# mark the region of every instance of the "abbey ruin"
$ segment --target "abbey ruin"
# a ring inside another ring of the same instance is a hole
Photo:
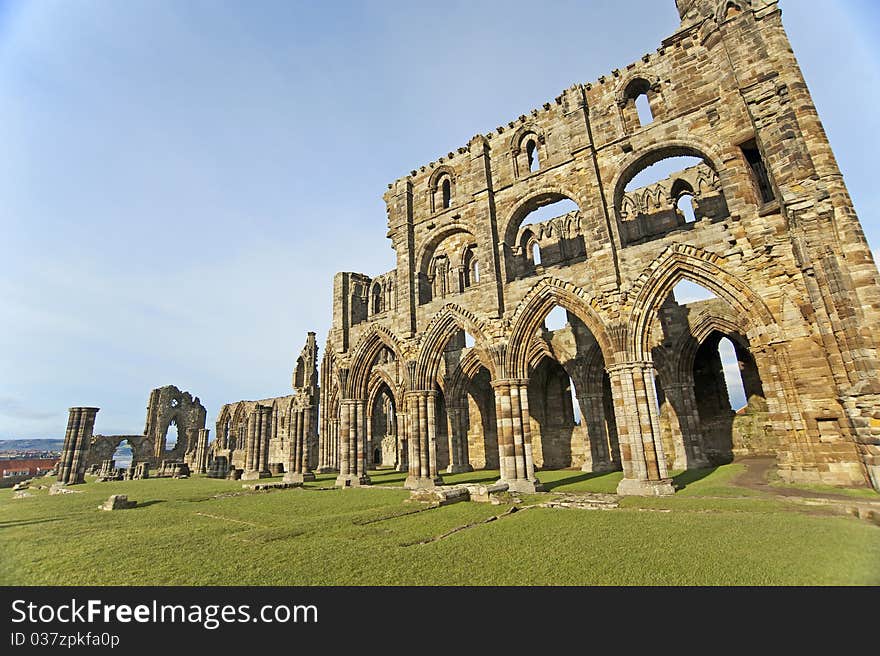
[[[150,476],[188,476],[192,467],[198,473],[206,473],[208,453],[208,431],[205,427],[206,411],[199,398],[170,385],[152,390],[148,403],[145,428],[143,435],[92,435],[99,407],[80,407],[70,408],[63,448],[57,468],[58,481],[65,484],[82,483],[87,472],[109,480],[121,478],[146,478]],[[117,468],[113,457],[122,443],[128,443],[132,460],[129,468]],[[169,430],[173,427],[177,432],[178,438],[172,444],[168,439]]]
[[[318,473],[336,472],[338,486],[368,485],[370,468],[387,467],[407,472],[408,489],[440,486],[444,474],[479,469],[500,470],[499,482],[516,492],[541,491],[541,469],[578,468],[586,472],[623,471],[619,494],[673,494],[670,470],[708,467],[748,454],[773,455],[785,481],[880,488],[880,286],[875,264],[773,0],[676,0],[682,25],[653,52],[590,83],[573,85],[544,105],[499,126],[387,186],[387,235],[397,256],[396,268],[382,275],[340,272],[333,281],[333,318],[318,374],[314,332],[296,363],[292,396],[226,404],[218,414],[214,441],[208,444],[203,409],[185,422],[186,444],[170,457],[208,475],[252,479],[281,474],[298,483]],[[105,458],[113,438],[82,448],[96,409],[80,408],[72,416],[60,476],[74,483],[89,464]],[[183,418],[162,388],[137,456],[154,467],[169,417]],[[739,412],[732,409],[719,346],[731,343],[746,402]],[[677,300],[674,289],[683,280],[698,284],[712,296],[698,301]],[[680,161],[684,164],[651,183],[641,183],[643,170]],[[564,326],[547,326],[545,320],[558,305],[566,312]],[[564,203],[564,211],[547,217],[543,212]]]

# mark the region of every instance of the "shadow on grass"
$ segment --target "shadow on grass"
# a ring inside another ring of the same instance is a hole
[[[49,518],[26,520],[9,520],[0,522],[0,530],[8,528],[14,528],[24,526],[63,521],[65,517],[56,517],[54,518]]]
[[[707,468],[703,468],[686,470],[678,474],[673,477],[673,484],[676,490],[680,490],[707,477],[716,471],[719,467],[709,467]]]
[[[131,509],[138,509],[165,502],[165,500],[148,500],[141,502],[139,501],[135,507]]]
[[[552,491],[554,488],[586,481],[604,476],[610,472],[590,472],[572,471],[570,476],[566,476],[552,481],[541,481],[546,491]],[[558,470],[545,470],[548,471],[560,471]]]

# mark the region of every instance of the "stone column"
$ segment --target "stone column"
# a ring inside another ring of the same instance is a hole
[[[256,450],[258,413],[255,408],[248,416],[246,430],[245,459],[245,472],[256,471]]]
[[[260,406],[260,434],[258,467],[261,477],[265,477],[272,476],[268,465],[269,451],[269,445],[271,433],[272,410],[271,406]]]
[[[409,408],[407,421],[409,453],[408,476],[404,485],[408,489],[429,489],[443,483],[437,470],[436,445],[436,391],[414,391],[406,393],[405,400]]]
[[[338,470],[339,466],[340,440],[339,436],[340,430],[340,422],[338,416],[331,421],[331,450],[328,456],[328,465],[331,471]]]
[[[665,385],[664,390],[667,399],[675,413],[678,425],[678,432],[673,425],[675,456],[673,465],[674,469],[688,469],[709,467],[710,463],[703,451],[698,411],[693,385],[688,383],[670,383]]]
[[[315,464],[314,461],[313,448],[317,436],[314,432],[314,428],[317,422],[317,412],[313,418],[313,406],[306,406],[303,411],[303,459],[302,464],[303,474],[307,473],[311,475],[311,480],[315,479],[312,470]]]
[[[336,482],[336,486],[348,485],[348,481],[350,476],[349,455],[349,404],[345,401],[340,401],[340,408],[339,431],[339,475]]]
[[[396,424],[397,456],[396,471],[401,472],[408,471],[410,462],[408,433],[409,429],[408,400],[404,396],[402,409],[395,407],[396,415]]]
[[[609,438],[607,432],[603,394],[601,390],[578,395],[577,400],[581,410],[581,414],[585,435],[585,461],[582,467],[582,471],[595,473],[613,471],[615,466],[611,458],[609,447]]]
[[[448,435],[450,462],[446,473],[456,473],[473,471],[473,468],[469,462],[468,447],[464,415],[466,411],[465,407],[457,405],[447,405]]]
[[[317,469],[317,473],[330,473],[338,470],[339,465],[338,461],[339,445],[338,441],[339,429],[339,417],[322,417],[321,425],[322,430],[318,437],[319,453],[319,460]]]
[[[342,401],[340,406],[342,418],[340,426],[341,438],[340,461],[339,474],[336,481],[336,485],[342,487],[367,485],[371,482],[366,474],[363,443],[365,436],[363,428],[364,418],[364,401],[347,399]]]
[[[291,437],[287,470],[283,479],[284,482],[299,483],[315,480],[315,474],[308,470],[307,462],[307,443],[306,436],[308,429],[308,408],[295,411],[294,415],[296,419],[294,431]]]
[[[650,496],[669,495],[674,493],[672,482],[668,475],[661,440],[659,424],[659,410],[657,406],[654,383],[653,362],[625,362],[607,368],[611,383],[624,477],[618,486],[618,494]]]
[[[544,489],[535,475],[531,439],[530,416],[528,404],[528,379],[505,379],[491,382],[495,392],[496,414],[499,451],[500,483],[506,483],[509,490],[526,493],[540,491]]]
[[[242,480],[253,480],[271,476],[268,466],[269,436],[269,431],[271,419],[271,406],[257,405],[248,420],[248,451],[246,459],[247,468],[242,476]]]
[[[194,460],[194,465],[195,473],[199,474],[203,474],[207,473],[208,450],[209,429],[198,429],[197,439]]]
[[[58,482],[66,484],[76,484],[85,482],[84,476],[87,456],[94,427],[95,417],[100,408],[84,407],[69,408],[69,418],[63,447],[58,469]]]

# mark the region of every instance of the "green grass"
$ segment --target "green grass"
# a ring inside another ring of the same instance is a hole
[[[868,488],[845,488],[828,485],[816,484],[790,484],[780,481],[771,481],[770,486],[774,488],[801,490],[808,492],[816,492],[847,496],[857,499],[880,501],[880,494],[872,489]]]
[[[813,515],[761,493],[748,495],[730,484],[738,464],[676,479],[685,487],[673,498],[623,500],[621,509],[602,511],[530,508],[484,524],[486,519],[506,513],[509,505],[462,503],[430,510],[409,502],[405,489],[331,489],[335,475],[322,475],[302,489],[257,492],[242,489],[242,482],[197,478],[186,480],[158,479],[77,485],[81,493],[49,497],[46,490],[29,490],[33,497],[14,499],[11,490],[0,490],[0,585],[113,584],[226,585],[435,584],[712,585],[880,584],[880,528],[849,517]],[[614,491],[620,473],[592,476],[574,470],[537,474],[553,491]],[[127,511],[103,512],[96,507],[113,493],[129,494],[140,506]],[[473,472],[443,477],[450,482],[495,480],[498,472]],[[386,471],[370,473],[375,484],[401,485],[406,474]],[[452,528],[475,524],[440,540],[435,539]],[[527,495],[531,504],[541,495]]]

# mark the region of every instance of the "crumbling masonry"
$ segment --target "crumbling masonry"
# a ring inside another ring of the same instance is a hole
[[[340,486],[367,484],[369,468],[382,464],[408,472],[408,488],[434,487],[445,472],[499,467],[501,481],[514,490],[540,490],[538,468],[579,467],[588,471],[623,470],[620,494],[665,494],[673,491],[669,472],[724,462],[739,454],[774,454],[784,480],[880,487],[880,374],[877,357],[880,302],[879,276],[828,141],[782,25],[776,0],[677,0],[682,26],[654,52],[589,84],[574,84],[554,100],[471,141],[388,186],[388,234],[397,257],[397,268],[377,277],[341,272],[334,278],[332,327],[321,365],[321,418],[317,471],[337,471]],[[253,421],[254,404],[225,406],[217,433],[245,454],[255,430],[265,453],[264,422],[274,422],[278,399]],[[737,414],[731,409],[718,348],[725,338],[733,344],[748,405]],[[635,176],[654,163],[685,156],[694,159],[682,170],[646,187],[630,188]],[[671,292],[680,280],[692,280],[716,296],[707,300],[679,304]],[[576,204],[560,216],[533,221],[530,212],[566,198]],[[555,305],[567,312],[566,327],[548,331],[543,322]],[[258,464],[242,457],[237,467],[264,472],[265,458]],[[651,116],[640,115],[637,105],[647,99]]]
[[[313,479],[318,447],[318,410],[319,392],[315,333],[309,332],[305,346],[296,362],[292,380],[293,395],[257,401],[240,401],[224,405],[221,409],[216,424],[216,438],[209,447],[210,476],[249,479],[256,479],[284,473],[284,482],[300,482]]]
[[[98,474],[103,478],[121,477],[124,473],[117,470],[113,457],[118,447],[127,441],[132,451],[132,463],[125,473],[130,478],[145,478],[152,469],[158,475],[186,475],[192,466],[199,472],[206,472],[208,432],[205,428],[206,411],[198,399],[174,386],[170,385],[152,390],[147,409],[146,424],[143,435],[92,435],[99,408],[76,407],[70,408],[68,425],[57,471],[59,483],[72,484],[83,483],[86,471]],[[172,446],[166,441],[171,425],[177,427],[178,439]]]

